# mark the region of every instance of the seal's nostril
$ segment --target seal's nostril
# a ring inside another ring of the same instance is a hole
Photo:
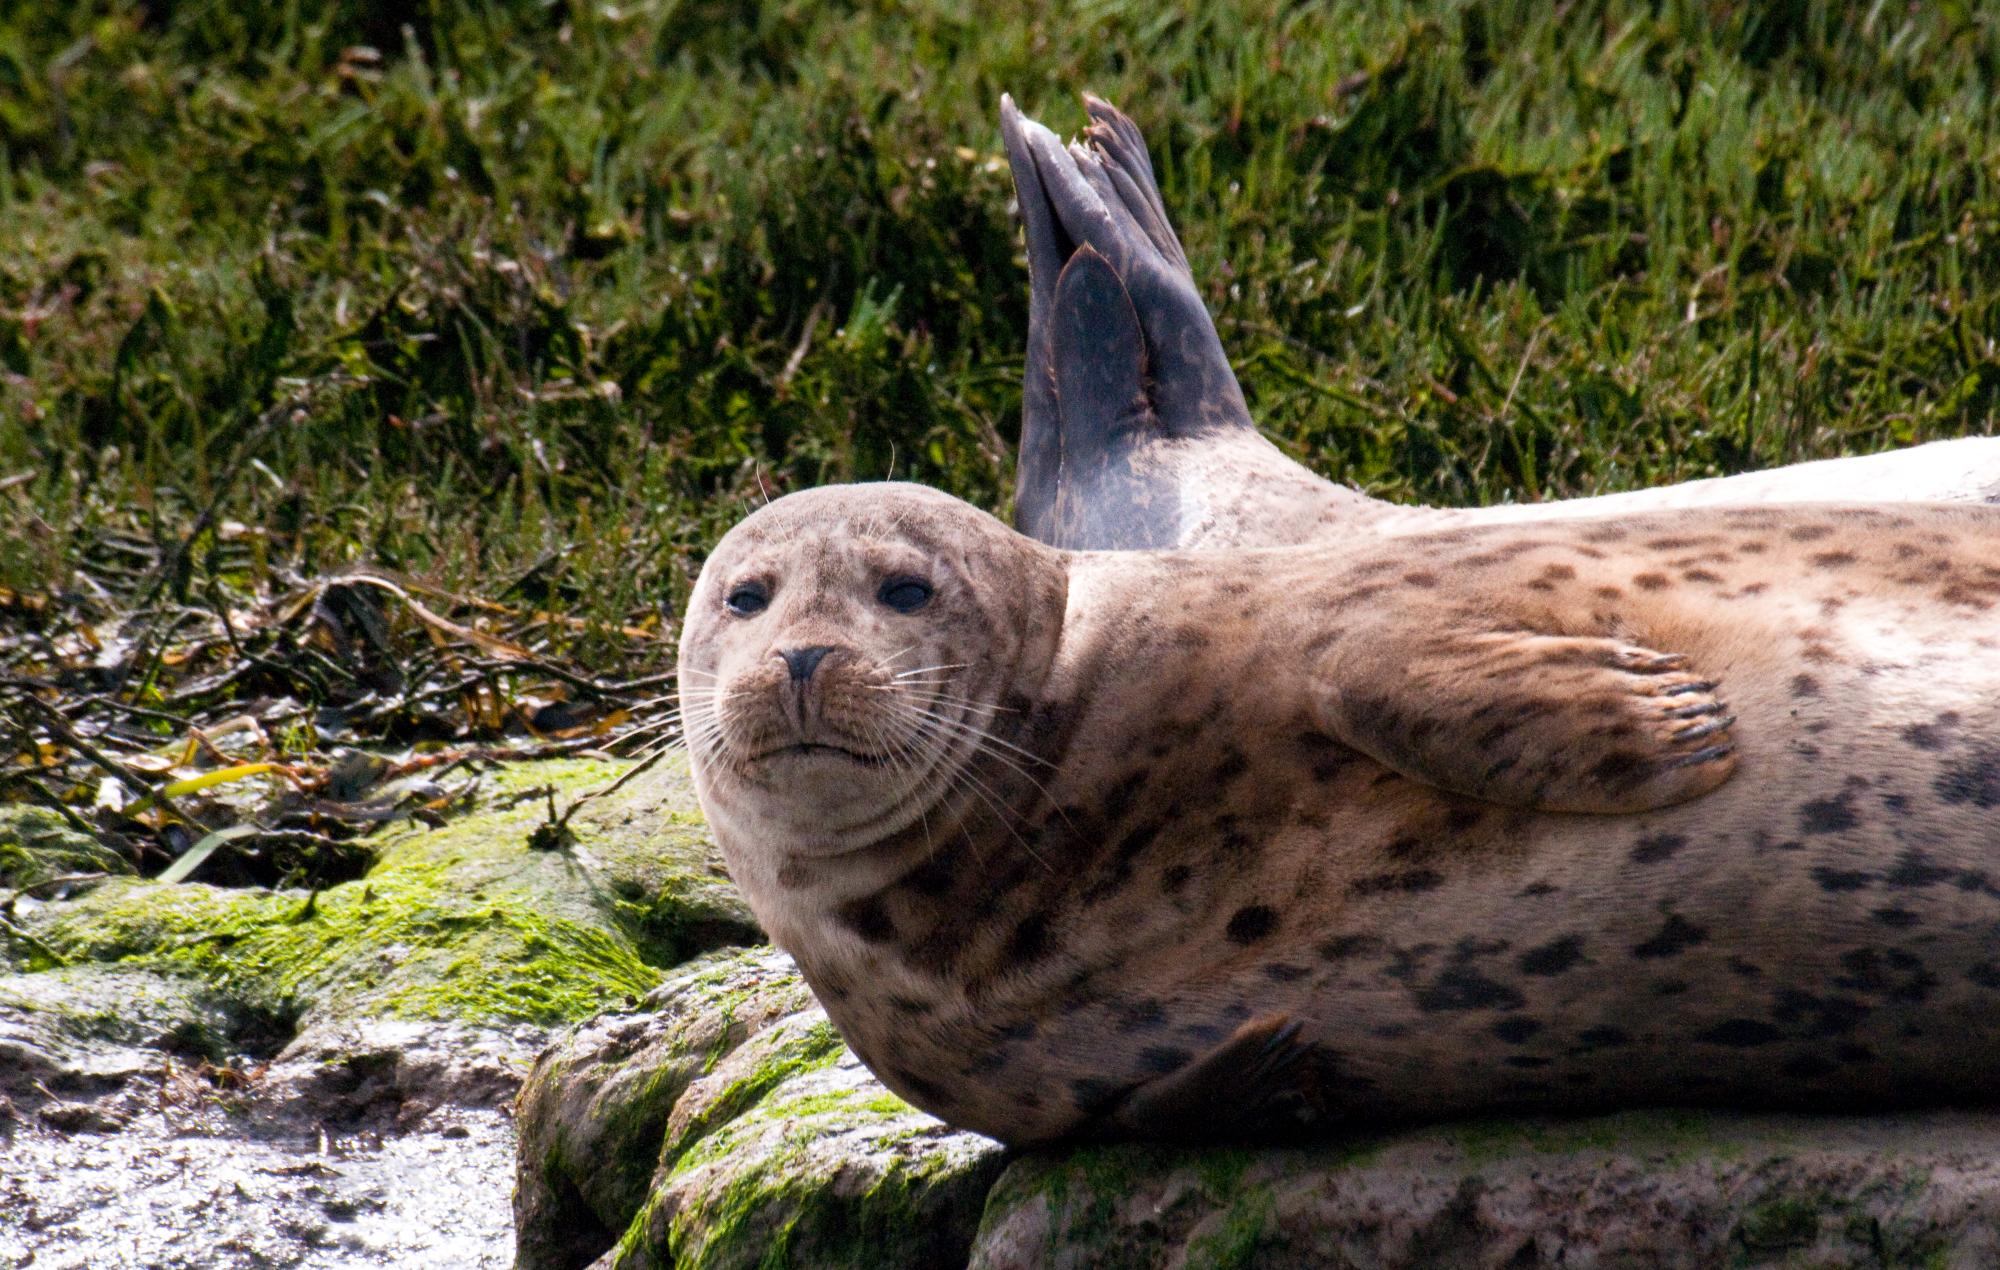
[[[803,682],[809,679],[816,667],[827,653],[831,650],[830,646],[813,646],[803,648],[780,651],[779,656],[786,662],[792,681]]]

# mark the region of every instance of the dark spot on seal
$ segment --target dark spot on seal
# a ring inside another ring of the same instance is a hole
[[[1937,796],[1949,804],[1969,804],[1982,810],[2000,806],[2000,748],[1988,748],[1941,773],[1932,784]]]
[[[1151,1031],[1166,1025],[1167,1019],[1163,1003],[1155,998],[1139,998],[1113,1005],[1114,1025],[1120,1033],[1129,1033]]]
[[[1022,1020],[998,1030],[995,1034],[996,1040],[1002,1042],[1031,1040],[1036,1034],[1038,1029],[1035,1020]]]
[[[1226,926],[1225,935],[1230,941],[1239,945],[1248,945],[1268,936],[1277,924],[1277,913],[1269,907],[1259,904],[1243,906],[1234,913]]]
[[[1541,572],[1541,577],[1551,580],[1559,581],[1574,580],[1577,575],[1576,569],[1571,565],[1559,563],[1552,563],[1545,566]]]
[[[1747,978],[1757,978],[1762,976],[1762,970],[1757,966],[1739,957],[1731,956],[1726,963],[1729,970],[1740,977]]]
[[[1368,896],[1389,893],[1418,893],[1434,889],[1442,884],[1442,875],[1425,868],[1400,872],[1383,873],[1357,879],[1350,884],[1350,892],[1357,896]]]
[[[1436,575],[1427,571],[1418,570],[1403,574],[1403,582],[1411,587],[1426,588],[1434,587],[1439,583]]]
[[[1850,997],[1836,996],[1822,997],[1794,990],[1785,990],[1777,994],[1770,1016],[1781,1024],[1806,1026],[1817,1036],[1841,1035],[1850,1032],[1872,1013],[1872,1007]]]
[[[903,876],[897,884],[929,898],[937,898],[950,891],[954,878],[955,855],[950,850],[940,850],[933,853]]]
[[[1708,937],[1708,930],[1688,922],[1677,914],[1670,914],[1659,930],[1650,938],[1632,949],[1633,956],[1642,959],[1658,959],[1677,956],[1689,948],[1705,942]]]
[[[1921,924],[1922,919],[1919,914],[1898,906],[1892,906],[1871,910],[1871,917],[1878,923],[1896,929],[1903,929]]]
[[[1595,589],[1595,595],[1599,598],[1610,601],[1622,599],[1624,594],[1623,589],[1613,586],[1601,586]]]
[[[1511,987],[1489,979],[1468,966],[1455,966],[1442,971],[1429,987],[1418,993],[1416,1002],[1425,1012],[1435,1012],[1490,1008],[1508,1010],[1519,1008],[1525,1003],[1521,993]]]
[[[1583,937],[1573,934],[1564,936],[1524,952],[1517,961],[1521,973],[1537,976],[1553,976],[1567,971],[1582,961]]]
[[[1537,1020],[1516,1016],[1501,1020],[1494,1025],[1491,1030],[1494,1036],[1505,1042],[1512,1044],[1522,1044],[1543,1030],[1543,1025]]]
[[[1025,963],[1040,960],[1048,953],[1048,932],[1046,917],[1039,913],[1031,913],[1017,923],[1008,943],[1007,958],[1010,962]]]
[[[1227,784],[1242,776],[1249,769],[1249,762],[1244,753],[1232,747],[1228,750],[1211,775],[1211,779],[1219,786]]]
[[[1635,575],[1632,579],[1633,584],[1646,591],[1656,591],[1668,588],[1673,584],[1663,573],[1649,571]]]
[[[1263,967],[1263,972],[1266,977],[1278,982],[1295,982],[1310,973],[1306,967],[1284,963],[1272,963]]]
[[[1801,526],[1791,530],[1788,535],[1791,540],[1798,542],[1807,542],[1816,541],[1827,537],[1833,532],[1831,528],[1823,526]]]
[[[1974,966],[1968,969],[1966,976],[1970,981],[1979,986],[1991,990],[2000,991],[2000,966],[1992,962],[1986,962]]]
[[[1957,879],[1960,875],[1960,870],[1935,864],[1923,852],[1911,849],[1900,854],[1895,867],[1883,876],[1883,880],[1888,886],[1898,889],[1921,889]]]
[[[1535,1069],[1548,1066],[1552,1060],[1545,1057],[1522,1055],[1507,1056],[1503,1061],[1508,1066],[1525,1069]]]
[[[1846,551],[1829,551],[1810,555],[1809,560],[1813,565],[1823,568],[1839,568],[1848,566],[1857,562],[1858,558],[1854,553]]]
[[[1737,1048],[1749,1048],[1769,1044],[1783,1039],[1783,1033],[1768,1023],[1756,1019],[1738,1018],[1726,1021],[1697,1035],[1696,1039],[1706,1043]]]
[[[1845,974],[1834,981],[1836,985],[1851,991],[1915,1003],[1925,1001],[1938,983],[1919,957],[1902,949],[1878,949],[1873,947],[1851,950],[1841,956],[1840,963]]]
[[[1633,847],[1629,858],[1636,864],[1652,864],[1667,860],[1687,844],[1685,836],[1673,834],[1657,834],[1640,839]]]
[[[837,910],[838,919],[859,937],[867,942],[880,943],[893,940],[897,933],[895,925],[879,896],[870,896],[841,905]]]
[[[1186,865],[1173,865],[1162,871],[1160,882],[1161,891],[1170,895],[1178,892],[1185,886],[1191,875],[1191,868]]]
[[[891,994],[885,998],[891,1007],[901,1013],[915,1016],[929,1014],[934,1010],[934,1004],[928,1001],[899,994]]]
[[[1617,1027],[1602,1026],[1586,1029],[1578,1034],[1579,1052],[1586,1052],[1629,1044],[1630,1038],[1627,1033]]]
[[[1130,831],[1120,840],[1114,850],[1114,859],[1122,864],[1133,860],[1156,840],[1165,827],[1163,821],[1156,820],[1143,823]]]
[[[1793,677],[1790,683],[1790,693],[1795,698],[1810,698],[1820,696],[1821,691],[1819,683],[1813,676],[1806,674],[1800,674]]]
[[[1316,951],[1324,959],[1330,962],[1337,962],[1381,950],[1382,942],[1379,938],[1369,935],[1347,935],[1333,938],[1319,944]]]
[[[1187,1065],[1192,1059],[1191,1052],[1175,1047],[1158,1046],[1145,1048],[1139,1055],[1144,1070],[1161,1075],[1172,1073]]]
[[[1550,883],[1542,881],[1529,884],[1518,894],[1522,897],[1541,897],[1557,893],[1559,888]]]
[[[1907,725],[1899,734],[1904,742],[1920,750],[1935,751],[1946,748],[1950,743],[1945,733],[1957,717],[1952,711],[1949,723],[1942,714],[1934,723]]]
[[[1837,798],[1811,801],[1801,805],[1799,809],[1800,832],[1806,835],[1824,834],[1849,830],[1859,824],[1859,819],[1849,804],[1849,795],[1845,792]]]
[[[1817,866],[1811,870],[1811,876],[1823,890],[1834,893],[1852,892],[1867,887],[1875,878],[1874,874],[1864,871],[1839,870],[1824,866]]]
[[[1683,571],[1682,576],[1684,580],[1701,583],[1719,583],[1724,580],[1718,575],[1706,569],[1695,568]]]
[[[1103,801],[1103,815],[1106,823],[1115,823],[1122,820],[1131,807],[1134,800],[1147,781],[1147,772],[1139,771],[1128,775],[1110,788]]]

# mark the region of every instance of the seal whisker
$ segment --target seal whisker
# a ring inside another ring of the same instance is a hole
[[[934,671],[962,669],[969,667],[969,663],[945,663],[915,668],[898,673],[895,678],[899,680],[915,675]]]

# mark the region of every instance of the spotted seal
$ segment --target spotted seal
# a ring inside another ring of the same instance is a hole
[[[1883,454],[1804,463],[1775,470],[1592,498],[1475,509],[1403,508],[1322,479],[1258,434],[1170,221],[1138,126],[1108,102],[1085,95],[1090,123],[1080,141],[1068,147],[1002,97],[1002,130],[1025,232],[1030,281],[1030,312],[1016,504],[1016,527],[1043,541],[1070,549],[1217,548],[1340,539],[1357,532],[1418,533],[1464,524],[1627,513],[1669,507],[1787,501],[2000,501],[2000,438],[1964,438]]]
[[[728,863],[767,932],[789,951],[853,1048],[897,1093],[946,1120],[1016,1143],[1075,1138],[1243,1139],[1496,1108],[1604,1107],[1658,1102],[1815,1107],[1990,1096],[2000,1021],[2000,508],[1931,506],[1726,509],[1508,526],[1259,551],[1067,553],[1034,541],[943,493],[891,484],[806,490],[762,507],[723,538],[695,585],[681,639],[682,697],[696,789]]]

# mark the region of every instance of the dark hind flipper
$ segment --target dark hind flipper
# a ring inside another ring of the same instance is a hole
[[[1180,531],[1180,502],[1171,472],[1163,472],[1148,450],[1160,427],[1146,390],[1147,346],[1135,309],[1118,274],[1093,247],[1079,247],[1060,276],[1049,311],[1050,363],[1061,431],[1062,453],[1056,497],[1048,526],[1051,541],[1075,550],[1166,548],[1176,545]]]
[[[1051,206],[1026,139],[1026,128],[1033,123],[1022,117],[1010,96],[1003,95],[1001,103],[1002,132],[1024,228],[1030,281],[1029,329],[1023,390],[1023,414],[1016,476],[1015,523],[1024,533],[1054,544],[1053,523],[1062,448],[1060,423],[1049,360],[1047,313],[1060,275],[1075,247]]]
[[[1056,546],[1122,550],[1182,544],[1198,519],[1176,509],[1200,506],[1211,523],[1256,514],[1247,506],[1237,513],[1238,489],[1325,485],[1272,447],[1241,444],[1255,428],[1171,225],[1137,126],[1105,102],[1088,98],[1093,121],[1084,143],[1066,148],[1050,131],[1003,100],[1002,128],[1025,228],[1031,287],[1029,332],[1015,520],[1021,531]],[[1095,249],[1122,284],[1145,344],[1146,394],[1156,424],[1137,438],[1116,419],[1092,419],[1079,400],[1061,410],[1054,397],[1057,332],[1080,334],[1084,342],[1067,353],[1090,355],[1102,327],[1063,317],[1054,298],[1060,271],[1084,243]],[[1080,473],[1121,472],[1116,489],[1126,495],[1093,507],[1084,488],[1064,490]],[[1096,453],[1090,447],[1118,436],[1129,444],[1122,453]],[[1287,540],[1281,525],[1251,536]],[[1129,519],[1136,504],[1149,510],[1135,522]],[[1232,463],[1211,462],[1228,449]]]

